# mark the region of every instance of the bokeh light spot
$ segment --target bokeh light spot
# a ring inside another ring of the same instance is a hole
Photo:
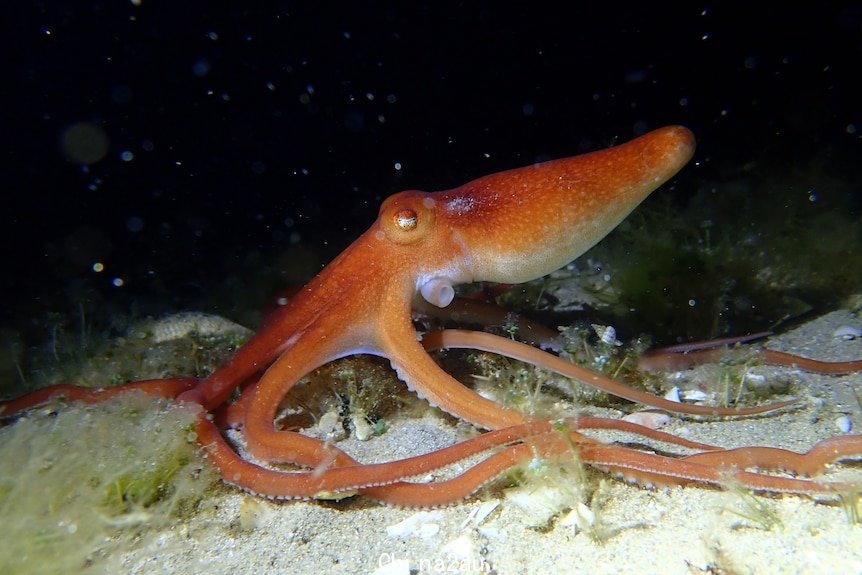
[[[102,128],[91,122],[82,122],[71,125],[63,133],[61,139],[61,146],[64,157],[71,163],[83,165],[92,165],[103,159],[107,154],[110,144],[109,137]]]

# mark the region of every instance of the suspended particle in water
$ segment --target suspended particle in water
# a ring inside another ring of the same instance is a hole
[[[61,149],[64,156],[70,163],[88,166],[97,163],[105,157],[110,145],[109,137],[101,127],[91,122],[80,122],[69,126],[61,135]]]

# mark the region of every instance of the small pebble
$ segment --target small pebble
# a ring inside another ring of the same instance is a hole
[[[476,530],[480,535],[488,539],[500,541],[504,540],[506,538],[505,533],[496,527],[480,527]]]
[[[759,385],[761,385],[766,382],[766,376],[762,374],[752,373],[748,371],[743,375],[744,381],[750,382]]]
[[[843,433],[849,433],[852,428],[852,422],[849,416],[843,415],[835,419],[835,423],[837,428]]]

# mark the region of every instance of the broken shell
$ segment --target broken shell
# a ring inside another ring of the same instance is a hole
[[[468,525],[473,524],[477,526],[481,525],[484,521],[499,505],[499,503],[495,501],[489,501],[481,504],[480,506],[476,507],[469,513],[467,518],[461,523],[461,529],[465,529]]]
[[[330,442],[340,441],[346,437],[344,425],[339,414],[335,411],[329,411],[319,418],[316,436]]]
[[[361,441],[366,441],[374,435],[375,431],[374,426],[370,424],[364,413],[356,412],[351,415],[351,421],[354,431],[354,436]]]
[[[440,529],[440,525],[434,522],[442,517],[439,511],[421,511],[410,516],[398,523],[386,527],[386,532],[389,537],[394,538],[405,538],[411,536],[417,536],[423,538],[430,538],[437,534]]]
[[[441,551],[451,558],[463,561],[466,560],[476,559],[476,554],[473,542],[468,535],[463,534],[458,537],[450,541],[441,547]]]
[[[529,527],[538,528],[546,526],[552,518],[571,505],[571,494],[557,487],[539,485],[539,486],[525,484],[504,490],[507,501],[521,508],[524,512],[521,516],[521,521]]]
[[[579,502],[558,524],[562,527],[571,527],[576,534],[580,530],[587,531],[591,530],[595,524],[595,513],[583,503]]]
[[[612,326],[605,326],[597,324],[592,324],[593,329],[603,344],[608,345],[620,346],[623,344],[616,339],[616,329]]]
[[[837,328],[833,331],[833,337],[839,339],[847,340],[851,340],[862,337],[862,329],[857,328],[850,326],[845,325]]]
[[[649,411],[639,411],[627,415],[622,418],[622,420],[640,425],[652,429],[658,429],[668,424],[671,419],[667,414]]]
[[[709,399],[709,395],[702,391],[697,389],[693,389],[691,390],[687,390],[682,392],[682,396],[686,401],[693,402],[706,401]]]

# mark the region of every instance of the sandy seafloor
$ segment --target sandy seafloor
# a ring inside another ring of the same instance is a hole
[[[235,490],[224,490],[211,497],[194,517],[144,531],[127,546],[96,562],[87,572],[164,573],[254,574],[267,573],[315,574],[324,573],[427,574],[440,573],[670,573],[862,573],[862,525],[851,524],[841,506],[816,503],[804,497],[786,496],[760,499],[779,516],[781,525],[767,529],[738,515],[746,513],[744,499],[738,494],[698,487],[651,490],[607,478],[602,487],[605,502],[598,511],[602,524],[615,533],[601,543],[557,519],[538,529],[522,508],[506,498],[501,490],[485,490],[462,504],[430,511],[390,508],[359,498],[346,502],[270,502]],[[793,369],[762,367],[779,370],[793,381],[794,392],[804,407],[765,417],[714,421],[674,419],[664,430],[700,441],[727,446],[766,445],[805,450],[820,439],[840,434],[835,419],[848,415],[855,430],[862,431],[862,416],[854,389],[862,390],[862,374],[831,376],[808,374]],[[348,439],[338,445],[363,461],[389,460],[442,447],[464,436],[466,426],[453,425],[453,420],[430,410],[424,417],[395,420],[387,432],[364,443]],[[768,347],[825,360],[862,359],[862,339],[844,340],[832,335],[839,326],[862,328],[862,320],[848,311],[836,311],[769,340]],[[862,482],[862,466],[844,465],[830,477]],[[587,412],[619,418],[620,412],[606,409]],[[412,525],[395,533],[393,527],[406,520]],[[604,475],[595,472],[591,479],[599,483]]]

